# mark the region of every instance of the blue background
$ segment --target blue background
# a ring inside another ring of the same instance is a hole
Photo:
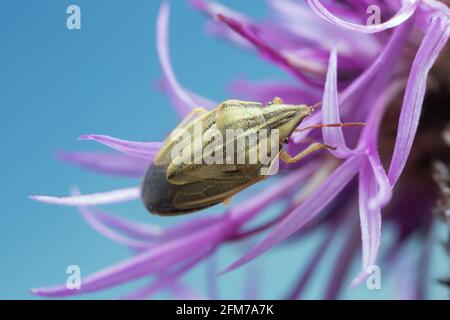
[[[87,226],[75,209],[41,204],[27,199],[28,194],[67,195],[70,187],[76,185],[85,193],[109,190],[135,185],[139,181],[100,175],[60,163],[53,157],[56,150],[106,150],[94,143],[76,141],[79,135],[91,133],[105,134],[128,139],[158,141],[179,121],[166,96],[153,89],[161,74],[155,48],[155,24],[160,2],[153,0],[87,0],[83,1],[45,0],[36,1],[2,0],[0,14],[0,106],[2,112],[0,174],[2,178],[0,209],[0,298],[36,298],[28,292],[29,288],[64,283],[67,276],[65,272],[68,265],[77,264],[85,275],[130,256],[126,249],[107,240]],[[208,35],[204,30],[204,16],[189,7],[185,1],[172,1],[170,42],[172,62],[179,81],[192,90],[217,101],[228,98],[226,87],[230,80],[242,75],[250,79],[287,78],[281,71],[257,58],[255,54],[238,49]],[[282,246],[249,265],[253,274],[258,267],[260,298],[280,298],[316,247],[320,234],[316,234],[299,245]],[[137,203],[111,207],[112,211],[139,221],[168,226],[190,218],[165,219],[150,215]],[[241,298],[244,294],[243,284],[248,273],[245,269],[220,277],[221,298]],[[318,298],[328,278],[333,258],[328,256],[316,280],[309,288],[307,298]],[[388,284],[381,291],[370,291],[363,287],[351,292],[344,290],[346,298],[392,298]],[[82,13],[82,30],[66,29],[66,8],[72,4],[80,5]],[[115,298],[144,283],[137,281],[111,290],[86,295],[80,298]],[[187,275],[185,283],[192,284],[201,293],[205,293],[205,267],[201,265]],[[232,7],[258,17],[265,15],[266,5],[254,6],[255,1],[233,1]],[[222,251],[217,262],[222,269],[242,253],[242,246],[230,246]],[[445,298],[445,291],[432,285],[432,297]],[[359,259],[348,276],[354,276],[360,267]],[[437,264],[441,269],[445,260],[438,251]]]

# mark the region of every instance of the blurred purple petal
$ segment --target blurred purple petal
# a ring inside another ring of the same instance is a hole
[[[127,300],[139,300],[144,299],[152,295],[161,289],[170,285],[177,283],[180,276],[195,266],[205,257],[209,255],[212,251],[208,251],[208,252],[193,259],[173,272],[162,272],[160,276],[156,280],[145,286],[121,298]]]
[[[112,215],[101,210],[95,207],[91,207],[90,211],[94,213],[98,220],[104,224],[130,236],[136,238],[152,241],[157,239],[163,235],[164,231],[161,227],[149,224],[150,223],[139,223],[125,218]]]
[[[304,103],[305,104],[314,104],[318,102],[322,94],[318,88],[312,88],[304,89],[295,85],[291,85],[278,81],[253,82],[242,79],[232,81],[229,87],[231,92],[235,97],[252,101],[257,101],[266,102],[270,101],[275,97],[281,97],[285,103],[292,104]]]
[[[303,166],[301,170],[297,170],[287,175],[283,178],[274,186],[270,188],[267,188],[262,192],[250,199],[237,206],[232,207],[228,213],[227,218],[235,224],[240,225],[249,220],[261,210],[271,203],[276,200],[282,200],[284,195],[292,191],[292,188],[296,185],[300,186],[301,182],[309,177],[315,172],[320,169],[321,162],[317,162],[313,163],[308,163],[307,165]]]
[[[182,283],[178,281],[179,282],[176,282],[172,283],[169,289],[171,293],[176,299],[181,300],[204,300],[207,298],[200,294],[199,294],[195,291],[189,286]]]
[[[251,30],[246,25],[235,19],[222,14],[218,14],[218,19],[223,22],[227,25],[233,30],[237,33],[244,37],[252,44],[253,44],[263,57],[273,62],[286,70],[291,73],[303,82],[307,84],[318,86],[319,82],[307,76],[306,73],[293,63],[292,58],[288,57],[278,50],[275,49],[261,39]]]
[[[157,279],[153,281],[153,280],[148,284],[143,287],[129,293],[121,297],[120,300],[142,300],[147,298],[156,293],[162,289],[168,286],[174,281],[177,280],[172,278],[172,276],[165,276]]]
[[[264,41],[281,50],[285,50],[298,48],[299,45],[303,44],[303,41],[297,36],[285,29],[279,28],[277,24],[270,23],[270,20],[266,21],[265,20],[257,22],[239,12],[233,10],[220,3],[215,1],[195,0],[191,0],[191,5],[204,13],[210,18],[209,24],[207,26],[207,30],[214,35],[225,39],[241,47],[248,49],[254,49],[254,46],[243,36],[231,30],[225,25],[217,20],[217,16],[220,14],[230,17],[246,25],[258,35]]]
[[[161,236],[161,240],[170,240],[178,238],[192,234],[204,228],[212,225],[222,221],[223,223],[223,216],[206,216],[204,217],[198,218],[178,224],[174,226],[167,229]]]
[[[150,160],[135,157],[120,153],[92,152],[57,152],[57,158],[65,162],[80,166],[81,167],[106,174],[135,177],[142,177],[145,173],[150,163]]]
[[[357,172],[360,166],[361,157],[352,157],[347,160],[326,179],[311,195],[276,226],[273,229],[263,240],[243,256],[223,271],[226,272],[233,270],[252,260],[271,248],[278,244],[297,231],[321,211],[329,203],[335,198],[343,188],[347,185]]]
[[[64,197],[58,197],[38,195],[31,195],[30,198],[37,201],[45,203],[58,205],[69,206],[88,206],[109,204],[125,202],[135,200],[140,198],[140,187],[131,187],[133,188],[120,189],[112,191],[106,192],[82,195],[78,196]]]
[[[167,86],[166,87],[169,92],[169,95],[176,110],[181,117],[186,116],[192,109],[199,107],[210,108],[216,104],[208,100],[190,92],[183,88],[178,82],[170,62],[168,45],[169,31],[169,14],[170,10],[168,2],[164,1],[161,6],[157,22],[157,50],[164,76],[167,82]]]
[[[95,213],[91,211],[89,207],[81,206],[77,208],[87,223],[95,230],[107,238],[113,241],[124,245],[134,249],[147,249],[151,247],[151,243],[147,241],[142,241],[131,239],[111,229],[111,228],[104,224],[96,217]],[[72,196],[79,196],[80,194],[77,188],[72,191]]]
[[[373,38],[366,34],[352,32],[338,28],[319,17],[304,1],[286,0],[270,0],[269,3],[274,12],[274,17],[279,24],[299,38],[309,47],[325,49],[327,58],[332,48],[336,47],[341,54],[352,58],[354,67],[362,66],[368,62],[368,59],[372,59],[381,48],[379,43]]]
[[[364,71],[361,75],[348,86],[342,93],[340,97],[340,103],[343,104],[347,102],[351,97],[356,96],[357,100],[367,89],[370,84],[375,81],[384,81],[387,72],[392,72],[396,67],[395,65],[401,53],[413,25],[413,19],[411,18],[394,30],[394,31],[388,42],[381,53],[376,58]]]
[[[227,231],[226,226],[221,225],[219,226],[214,226],[192,235],[175,241],[164,243],[159,246],[143,252],[120,263],[104,269],[82,279],[81,288],[76,290],[67,288],[66,285],[62,285],[54,287],[33,289],[32,293],[43,296],[61,297],[73,295],[105,289],[116,285],[158,272],[165,271],[176,266],[178,262],[189,260],[208,252],[225,236]]]
[[[412,16],[421,1],[417,0],[411,0],[405,1],[400,10],[389,20],[383,23],[375,25],[360,25],[353,23],[351,23],[341,19],[332,13],[323,5],[317,0],[307,0],[308,3],[313,10],[317,14],[324,19],[344,29],[348,29],[354,31],[366,33],[375,33],[391,28],[395,27],[401,24],[410,17]]]
[[[410,152],[419,122],[421,111],[426,89],[426,85],[428,73],[436,60],[440,52],[447,42],[450,34],[450,27],[447,19],[443,21],[440,17],[434,17],[431,23],[429,29],[424,37],[415,57],[409,77],[407,86],[403,101],[402,109],[398,126],[396,141],[394,150],[388,174],[391,185],[395,185],[399,178],[406,164],[407,159]]]
[[[153,244],[152,242],[148,241],[135,240],[127,237],[117,232],[110,228],[99,220],[88,207],[80,207],[79,210],[83,217],[90,226],[100,234],[111,240],[115,242],[126,246],[132,249],[140,250],[152,248]]]
[[[110,147],[116,150],[132,156],[139,157],[151,161],[157,153],[162,145],[162,143],[158,142],[139,142],[124,140],[104,135],[84,135],[79,137],[80,140],[92,140]]]

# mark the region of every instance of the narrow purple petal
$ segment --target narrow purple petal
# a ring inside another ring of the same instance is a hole
[[[395,30],[384,50],[381,53],[369,67],[354,81],[339,95],[339,102],[342,107],[340,111],[344,114],[347,114],[352,103],[348,103],[351,99],[355,97],[359,98],[364,92],[369,84],[376,82],[382,77],[375,78],[376,75],[383,74],[394,69],[395,64],[410,31],[413,20],[410,19]],[[301,125],[306,127],[320,123],[322,116],[322,111],[318,111],[310,117],[305,120]],[[295,143],[298,143],[308,135],[310,131],[303,132],[297,132],[292,135],[292,138]],[[369,127],[372,123],[368,123],[368,127]],[[374,132],[376,130],[370,130],[370,132]],[[369,132],[368,128],[365,131]]]
[[[95,230],[107,238],[113,241],[127,246],[134,249],[149,249],[151,245],[150,241],[145,241],[135,240],[121,234],[112,229],[107,225],[103,223],[91,209],[90,207],[82,206],[77,208],[87,223]],[[81,192],[77,189],[72,189],[72,196],[79,196]]]
[[[88,206],[101,205],[125,202],[135,200],[140,198],[140,187],[132,187],[130,188],[122,189],[106,192],[82,195],[78,196],[64,197],[58,197],[38,195],[33,195],[29,197],[32,199],[41,202],[51,204],[67,206]]]
[[[389,20],[383,23],[376,25],[360,25],[353,23],[351,23],[341,19],[332,13],[323,5],[317,0],[307,0],[308,3],[313,10],[317,14],[324,19],[344,29],[365,33],[375,33],[391,28],[395,27],[401,24],[405,21],[412,16],[420,2],[419,0],[411,0],[405,1],[399,11]]]
[[[406,80],[400,79],[402,80],[396,80],[391,82],[383,92],[379,94],[378,99],[372,104],[370,112],[368,116],[367,125],[363,129],[357,149],[370,150],[368,151],[377,150],[378,146],[378,135],[383,117],[385,113],[387,108],[397,96],[403,92],[406,84]]]
[[[369,209],[373,210],[377,208],[381,208],[388,204],[392,197],[392,187],[387,176],[384,168],[381,163],[378,153],[375,151],[368,155],[368,157],[375,179],[377,183],[378,189],[374,196],[369,199],[368,205]]]
[[[169,228],[161,234],[161,240],[165,241],[174,239],[189,235],[194,233],[206,227],[210,226],[214,224],[223,222],[223,216],[206,216],[199,218],[193,219],[179,224]]]
[[[190,0],[192,6],[206,14],[210,19],[210,20],[207,26],[207,31],[216,36],[223,38],[240,47],[247,49],[254,49],[254,46],[243,36],[231,30],[225,25],[217,20],[217,15],[222,14],[232,18],[246,25],[261,37],[264,41],[272,44],[272,46],[282,50],[294,49],[304,44],[304,41],[294,34],[283,28],[279,28],[278,24],[272,23],[272,19],[267,21],[255,21],[241,13],[233,10],[220,3],[214,1],[196,0]]]
[[[133,249],[148,249],[151,247],[152,243],[148,241],[143,241],[131,239],[117,232],[106,225],[100,220],[96,216],[90,209],[89,207],[83,207],[78,208],[81,214],[88,224],[95,230],[107,238],[115,242],[129,247]]]
[[[230,271],[252,260],[271,248],[278,244],[297,231],[320,212],[329,203],[336,197],[343,188],[347,185],[357,172],[360,166],[361,161],[360,157],[352,157],[347,160],[326,179],[311,195],[276,226],[265,238],[242,257],[227,268],[224,272]]]
[[[135,157],[120,153],[104,152],[57,152],[57,158],[65,162],[79,166],[87,169],[106,174],[134,177],[142,177],[150,164],[150,160]]]
[[[329,65],[325,85],[322,106],[322,118],[324,124],[340,123],[339,105],[337,87],[337,53],[336,49],[333,49],[330,55]],[[323,127],[322,130],[324,142],[329,145],[338,149],[330,152],[337,157],[343,158],[348,157],[351,153],[346,144],[344,137],[343,132],[341,127]]]
[[[112,215],[101,210],[95,207],[91,207],[90,209],[96,216],[98,220],[107,225],[115,229],[132,237],[147,240],[155,240],[160,238],[164,233],[163,229],[158,226],[153,225],[146,223],[139,223],[125,218]]]
[[[364,92],[371,83],[375,81],[383,81],[385,77],[379,77],[380,74],[386,75],[387,72],[392,72],[395,68],[409,34],[410,34],[413,25],[414,19],[411,18],[394,30],[394,31],[387,44],[382,51],[364,72],[343,91],[340,97],[340,103],[342,104],[358,93]]]
[[[137,290],[121,298],[127,300],[139,300],[147,298],[161,289],[170,285],[177,282],[180,276],[195,266],[203,259],[210,254],[212,250],[211,250],[193,259],[173,272],[166,273],[162,273],[160,277],[156,280],[152,282],[144,287]]]
[[[356,57],[359,59],[353,59],[353,67],[361,66],[367,63],[367,59],[372,58],[381,49],[379,44],[373,37],[371,38],[366,34],[352,32],[338,28],[324,20],[314,13],[304,1],[288,0],[270,0],[269,5],[273,10],[276,22],[280,24],[287,30],[291,32],[303,42],[303,46],[326,49],[326,60],[328,57],[328,52],[333,48],[337,46],[340,53],[352,57]]]
[[[82,279],[81,288],[77,290],[69,289],[64,285],[54,287],[33,289],[32,293],[43,296],[61,297],[101,290],[152,274],[156,272],[163,272],[174,267],[180,262],[202,254],[208,252],[218,244],[228,231],[228,225],[216,225],[212,227],[184,238],[169,242],[160,245],[117,264],[104,269]]]
[[[273,48],[254,33],[248,26],[233,18],[219,13],[218,19],[223,22],[233,30],[245,38],[260,52],[261,56],[278,65],[295,76],[303,82],[312,85],[319,86],[320,81],[314,79],[306,75],[306,73],[294,63],[292,59],[279,50]]]
[[[396,184],[404,168],[412,146],[419,122],[421,111],[426,89],[427,75],[437,58],[440,52],[447,42],[450,34],[450,28],[447,20],[443,20],[439,17],[434,17],[428,31],[422,41],[413,63],[403,101],[402,109],[399,122],[396,141],[388,175],[392,185]]]
[[[155,156],[159,150],[163,143],[157,142],[140,142],[124,140],[112,137],[105,135],[84,135],[79,137],[80,140],[92,140],[105,145],[111,148],[129,155],[142,158],[151,161]]]
[[[169,30],[169,18],[170,8],[167,1],[163,1],[160,10],[157,21],[157,49],[158,55],[164,76],[167,83],[166,89],[171,93],[169,94],[178,114],[182,117],[186,116],[192,109],[199,107],[203,107],[207,108],[215,105],[214,103],[208,100],[190,92],[183,88],[178,82],[170,62],[169,47],[168,48]],[[206,105],[200,105],[202,104],[208,104]]]
[[[322,93],[318,88],[308,87],[304,88],[297,85],[291,85],[278,81],[267,81],[253,82],[243,79],[235,80],[230,84],[229,88],[234,97],[243,99],[247,99],[250,101],[257,101],[266,102],[270,101],[275,97],[281,97],[285,103],[292,104],[297,104],[301,103],[308,104],[315,104],[320,100]]]
[[[370,208],[369,203],[372,198],[376,197],[377,189],[377,185],[374,173],[369,163],[365,161],[360,172],[359,179],[359,206],[362,242],[363,263],[362,272],[351,282],[351,287],[356,286],[365,280],[368,275],[368,268],[376,263],[381,237],[381,212],[380,207]]]
[[[172,283],[169,289],[171,293],[176,299],[181,300],[206,300],[206,297],[198,293],[189,286],[188,286],[184,284],[179,281],[177,282]]]
[[[319,169],[320,169],[321,162],[315,162],[313,163],[309,163],[300,170],[296,170],[285,177],[271,188],[267,188],[256,196],[251,199],[244,202],[238,206],[233,206],[228,213],[228,219],[237,225],[241,225],[251,219],[256,214],[263,209],[269,204],[274,201],[282,199],[284,195],[292,191],[293,186],[300,185],[301,182],[309,177]]]
[[[161,277],[150,283],[141,288],[138,289],[121,297],[120,300],[142,300],[147,298],[156,293],[162,289],[168,286],[174,281],[177,279],[172,279],[172,277]]]

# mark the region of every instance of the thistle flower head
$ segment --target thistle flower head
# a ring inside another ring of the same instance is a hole
[[[350,265],[361,247],[362,267],[359,274],[355,274],[351,286],[360,285],[378,264],[392,266],[404,260],[404,247],[415,234],[422,237],[420,256],[413,261],[423,270],[428,250],[434,200],[437,195],[417,172],[418,165],[425,163],[425,169],[432,160],[450,161],[448,148],[436,148],[442,151],[425,158],[415,144],[429,137],[441,136],[440,127],[421,129],[427,123],[433,127],[434,119],[421,121],[422,108],[444,109],[445,102],[436,106],[428,105],[425,96],[428,84],[428,100],[434,88],[441,101],[448,101],[448,72],[430,71],[435,64],[448,63],[448,49],[444,50],[450,33],[450,11],[445,3],[432,0],[372,1],[370,7],[365,1],[269,0],[270,16],[264,20],[256,20],[213,1],[193,0],[191,5],[209,17],[208,29],[211,33],[247,50],[255,52],[264,60],[281,68],[292,76],[293,81],[288,83],[271,80],[252,82],[240,79],[230,83],[231,96],[256,101],[268,101],[277,96],[292,104],[321,102],[322,106],[302,123],[301,127],[346,122],[366,122],[363,128],[322,127],[321,131],[308,130],[293,133],[289,143],[289,152],[294,153],[304,148],[304,141],[311,138],[336,148],[309,158],[300,164],[286,165],[277,177],[271,177],[264,191],[254,194],[247,200],[218,210],[221,214],[192,216],[191,220],[167,229],[135,223],[101,211],[94,206],[140,199],[139,186],[119,190],[86,195],[74,194],[69,197],[32,196],[37,201],[78,207],[81,214],[92,227],[110,239],[133,249],[135,253],[131,258],[84,278],[80,290],[74,291],[63,286],[35,289],[34,293],[45,296],[63,296],[101,290],[153,274],[156,279],[127,298],[144,298],[165,287],[182,289],[180,279],[185,272],[215,253],[218,248],[229,242],[246,240],[267,230],[262,240],[223,270],[229,272],[256,258],[289,238],[301,242],[301,236],[312,230],[321,229],[327,234],[286,298],[299,298],[333,239],[345,236],[333,276],[324,291],[325,298],[337,298]],[[162,144],[158,142],[134,142],[102,135],[86,135],[79,139],[96,141],[119,152],[115,153],[60,153],[61,160],[105,173],[142,177]],[[170,63],[168,43],[169,3],[163,1],[157,23],[157,48],[163,74],[163,88],[181,118],[198,106],[212,110],[218,103],[190,91],[178,82]],[[390,248],[384,248],[385,257],[379,258],[383,222],[394,227],[395,239]],[[282,203],[282,208],[272,221],[255,227],[252,222],[274,203]],[[413,282],[415,288],[406,290],[415,299],[423,296],[423,275],[419,272]],[[448,125],[449,116],[438,125]]]

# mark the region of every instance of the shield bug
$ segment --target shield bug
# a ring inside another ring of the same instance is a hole
[[[201,210],[220,203],[227,203],[235,194],[267,177],[263,170],[270,169],[279,158],[288,163],[294,163],[315,151],[333,147],[319,143],[314,143],[295,156],[290,156],[283,148],[289,142],[289,138],[303,120],[313,112],[314,107],[303,105],[294,105],[284,104],[280,98],[275,98],[264,106],[260,103],[235,100],[224,101],[211,111],[198,108],[192,111],[178,126],[166,140],[147,171],[142,184],[141,194],[144,205],[150,212],[165,216],[179,215]],[[205,161],[205,148],[210,150],[209,156],[222,161],[210,162]],[[181,148],[180,137],[187,137],[188,143]],[[360,125],[362,124],[332,124],[327,126]],[[267,155],[268,149],[276,150],[275,154]],[[200,137],[200,142],[194,140]],[[260,157],[266,152],[265,157]],[[320,127],[325,125],[313,126]]]

